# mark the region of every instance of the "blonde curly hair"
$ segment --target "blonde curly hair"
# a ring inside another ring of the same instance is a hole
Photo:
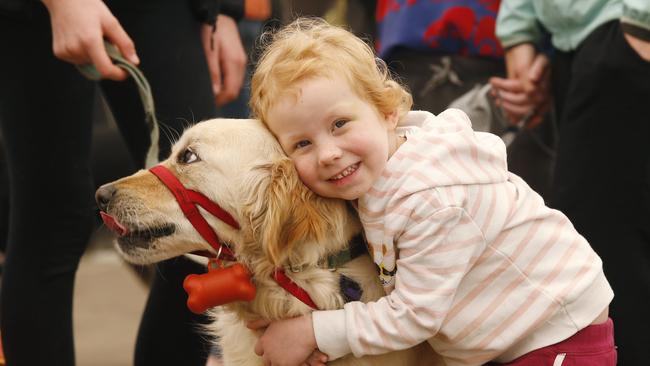
[[[361,39],[343,28],[331,25],[319,18],[299,18],[276,32],[268,32],[262,35],[260,43],[263,50],[252,78],[250,106],[254,117],[261,119],[266,125],[267,111],[275,105],[279,98],[290,93],[297,95],[296,83],[312,78],[341,76],[345,78],[358,96],[375,106],[379,112],[385,115],[397,112],[400,120],[405,116],[412,106],[412,95],[392,77],[385,63],[375,56],[373,49]]]

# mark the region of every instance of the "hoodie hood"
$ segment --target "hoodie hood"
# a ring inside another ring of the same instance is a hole
[[[506,181],[508,176],[505,145],[499,137],[490,133],[476,132],[472,129],[471,122],[465,113],[457,109],[448,109],[437,116],[425,111],[410,111],[398,129],[398,134],[404,134],[408,140],[401,145],[389,160],[382,177],[395,177],[395,174],[410,177],[408,182],[400,182],[402,191],[406,190],[410,193],[429,188],[453,185],[466,185],[500,183]],[[427,172],[419,179],[413,179],[414,175],[401,174],[406,171],[417,172]]]

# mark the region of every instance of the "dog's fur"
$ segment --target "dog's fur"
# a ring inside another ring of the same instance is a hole
[[[321,264],[326,257],[347,247],[349,240],[362,230],[358,219],[343,201],[316,196],[301,183],[290,160],[286,158],[272,135],[257,120],[236,120],[218,119],[201,123],[187,130],[175,145],[170,157],[162,163],[188,188],[201,192],[230,213],[241,226],[240,230],[233,229],[203,210],[204,216],[222,240],[231,246],[240,262],[251,270],[257,293],[254,301],[232,303],[212,310],[216,322],[208,328],[222,348],[224,365],[262,365],[261,359],[252,351],[259,334],[245,327],[247,321],[261,318],[280,319],[308,313],[311,309],[280,287],[270,276],[276,267],[299,268],[298,272],[287,271],[292,280],[307,291],[320,309],[341,309],[345,303],[339,288],[339,279],[342,274],[357,281],[363,290],[362,302],[376,300],[384,294],[369,256],[360,256],[332,272]],[[210,249],[184,216],[173,196],[155,176],[146,170],[111,183],[114,192],[106,210],[132,233],[117,240],[117,249],[128,262],[147,264],[198,250]],[[424,344],[411,349],[377,356],[357,358],[350,355],[330,363],[334,365],[425,365],[431,351],[429,345]],[[198,160],[188,164],[182,160],[188,149],[198,155]]]

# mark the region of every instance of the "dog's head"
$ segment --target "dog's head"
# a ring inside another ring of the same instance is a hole
[[[260,122],[252,120],[216,119],[200,123],[187,130],[173,148],[170,157],[162,163],[187,189],[199,192],[220,206],[238,222],[240,229],[233,228],[204,210],[199,210],[223,242],[230,244],[238,259],[244,262],[268,262],[269,267],[293,262],[314,262],[323,256],[341,249],[359,227],[343,201],[323,198],[315,195],[301,183],[290,160],[286,158],[277,142]],[[174,196],[162,182],[148,170],[142,170],[133,175],[105,185],[98,189],[96,196],[99,207],[112,217],[124,230],[117,240],[118,251],[130,262],[145,264],[200,250],[213,250],[194,228],[181,210]]]

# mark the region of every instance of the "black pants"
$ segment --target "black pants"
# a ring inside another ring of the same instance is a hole
[[[627,44],[617,20],[602,26],[593,32],[574,53],[557,52],[553,67],[555,93],[560,113],[559,144],[552,205],[566,214],[580,233],[586,237],[603,261],[605,273],[616,293],[610,308],[615,327],[615,335],[619,353],[619,364],[626,366],[646,365],[650,360],[650,313],[648,306],[650,295],[650,62],[645,61]]]
[[[9,365],[74,365],[74,350],[72,332],[72,298],[75,272],[97,218],[90,164],[93,95],[96,85],[84,79],[73,66],[53,57],[50,23],[46,9],[38,3],[30,20],[0,17],[0,121],[7,154],[10,182],[10,225],[5,267],[3,272],[0,317],[4,347]],[[216,112],[205,60],[199,37],[200,24],[193,18],[188,1],[183,0],[108,3],[133,40],[142,61],[141,68],[151,83],[161,127],[161,157],[168,154],[171,139],[190,123],[214,116]],[[192,315],[185,307],[181,284],[186,273],[202,270],[180,258],[160,265],[141,324],[136,353],[136,365],[204,365],[208,350],[197,324],[207,319]],[[114,82],[106,81],[101,85],[137,167],[142,165],[149,141],[138,93],[132,81]]]

